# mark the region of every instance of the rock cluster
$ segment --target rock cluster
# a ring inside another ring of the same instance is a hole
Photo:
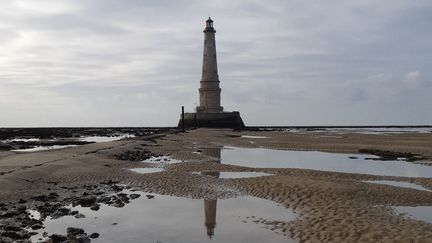
[[[137,162],[140,161],[146,160],[152,157],[153,156],[157,156],[146,150],[129,150],[117,155],[115,155],[116,159],[122,160],[135,161]]]
[[[6,203],[0,203],[0,242],[30,242],[31,237],[38,234],[38,231],[44,228],[43,222],[48,216],[54,219],[69,215],[79,218],[84,218],[85,215],[76,210],[70,209],[69,205],[76,206],[87,207],[95,211],[99,210],[102,205],[117,207],[123,207],[131,201],[141,196],[140,194],[132,193],[126,193],[125,189],[130,189],[130,187],[119,185],[112,181],[103,182],[98,185],[78,187],[62,187],[63,191],[58,193],[50,193],[46,195],[39,195],[27,200],[21,199],[17,202]],[[47,243],[62,242],[76,243],[81,242],[89,242],[93,239],[99,237],[99,233],[94,233],[89,235],[85,234],[84,230],[76,228],[67,228],[67,235],[58,235],[56,234],[48,236],[47,232],[43,233]],[[37,218],[32,214],[32,210],[37,211],[41,216]]]

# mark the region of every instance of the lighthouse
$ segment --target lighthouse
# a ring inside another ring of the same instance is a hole
[[[241,128],[245,126],[238,111],[229,112],[225,111],[221,105],[221,93],[220,82],[218,72],[217,60],[216,43],[215,35],[216,31],[213,25],[214,21],[209,17],[205,22],[204,37],[203,58],[202,69],[199,92],[199,106],[197,106],[195,112],[185,113],[184,116],[184,125],[187,127],[208,127],[231,128]],[[179,126],[183,126],[183,119],[180,117]]]
[[[215,35],[216,31],[213,26],[213,20],[209,17],[206,22],[206,26],[204,30],[204,42],[203,57],[202,72],[199,91],[199,95],[200,105],[196,108],[197,112],[222,112],[224,108],[220,105],[221,101],[221,90],[219,85],[220,81],[219,80],[217,64],[216,46]]]

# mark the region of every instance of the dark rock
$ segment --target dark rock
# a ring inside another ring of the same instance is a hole
[[[67,237],[62,235],[54,234],[48,237],[52,240],[52,243],[59,243],[63,242],[67,240]]]
[[[124,202],[125,203],[129,203],[129,199],[127,195],[128,194],[123,193],[119,193],[118,195],[117,193],[118,198]]]
[[[135,199],[140,197],[142,195],[138,194],[131,194],[129,195],[130,199]]]
[[[146,196],[148,199],[152,199],[156,196],[149,194],[148,194]]]
[[[70,214],[71,210],[69,208],[61,207],[57,210],[60,212],[64,214]]]
[[[81,213],[79,213],[74,216],[74,217],[78,219],[81,218],[85,218],[85,215]]]
[[[75,215],[79,213],[80,212],[75,210],[70,212],[71,215]]]
[[[370,149],[358,149],[359,153],[371,154],[380,157],[378,158],[372,158],[372,160],[381,160],[385,161],[392,160],[398,160],[399,158],[403,158],[407,161],[413,161],[425,159],[423,157],[417,154],[415,154],[407,152],[400,152],[384,150]]]
[[[112,189],[117,192],[122,191],[124,188],[122,186],[114,185],[110,187],[112,188]]]
[[[113,203],[112,205],[115,207],[124,207],[125,205],[121,200],[117,198]]]
[[[78,203],[83,207],[91,207],[96,201],[96,197],[92,196],[86,196],[88,197],[84,197],[80,199],[79,199]]]
[[[10,238],[6,237],[4,237],[0,236],[0,242],[3,243],[14,243],[14,240]]]
[[[111,200],[111,198],[107,196],[102,196],[104,197],[100,197],[98,201],[102,203],[108,204]]]
[[[59,195],[57,193],[53,192],[49,194],[48,197],[52,199],[55,198],[59,197]]]
[[[20,213],[25,212],[27,208],[25,205],[19,205],[16,210]]]
[[[42,228],[44,227],[40,224],[35,224],[31,226],[32,231],[33,230],[37,230]]]
[[[40,201],[44,202],[48,201],[48,197],[45,195],[39,195],[41,196],[36,196],[31,199],[34,199],[36,201]]]
[[[1,232],[1,234],[2,237],[6,237],[10,238],[14,240],[26,239],[30,238],[30,235],[25,232],[21,231],[5,231]]]
[[[80,228],[70,227],[68,227],[67,230],[67,234],[68,238],[70,236],[76,236],[82,234],[84,234],[84,230]]]
[[[15,225],[6,225],[5,227],[4,225],[4,230],[7,231],[20,231],[21,229],[19,226]]]
[[[91,233],[89,237],[93,239],[98,238],[99,237],[99,233],[92,233],[92,235]]]
[[[27,202],[27,201],[23,199],[19,199],[18,203],[23,204]]]
[[[76,241],[79,243],[90,243],[91,241],[90,237],[85,234],[81,234],[76,236]]]
[[[99,204],[95,204],[91,206],[90,209],[94,211],[98,211],[100,209],[100,205]]]

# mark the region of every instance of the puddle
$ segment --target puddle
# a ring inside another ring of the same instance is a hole
[[[246,242],[250,243],[267,242],[295,242],[282,235],[270,230],[268,225],[260,223],[261,219],[272,220],[289,221],[295,219],[295,214],[289,209],[270,201],[253,197],[244,197],[221,200],[191,199],[160,195],[155,195],[154,199],[149,199],[141,193],[141,197],[132,201],[122,208],[118,208],[102,205],[97,212],[80,206],[71,208],[82,213],[87,217],[78,219],[71,216],[66,216],[56,219],[49,218],[45,220],[43,229],[37,231],[38,235],[32,236],[32,242],[42,238],[42,232],[46,231],[49,235],[54,234],[65,234],[67,227],[76,227],[83,228],[88,235],[94,232],[100,233],[100,237],[91,241],[108,243],[121,242],[187,242],[191,243],[206,242]]]
[[[40,139],[38,138],[15,138],[11,139],[3,140],[6,142],[31,142],[40,141]]]
[[[268,137],[263,136],[259,136],[245,135],[240,136],[243,138],[261,139],[268,138]]]
[[[370,183],[381,184],[393,186],[398,187],[414,189],[419,190],[428,191],[432,191],[428,189],[420,185],[419,185],[412,183],[396,181],[380,180],[373,180],[371,181],[365,181],[363,182]]]
[[[217,177],[220,178],[246,178],[253,177],[268,176],[272,176],[272,174],[265,173],[259,172],[191,172],[194,174],[199,174]]]
[[[75,147],[79,145],[53,145],[51,146],[37,146],[32,148],[20,149],[12,150],[10,151],[19,152],[33,152],[49,150],[59,149],[71,147]]]
[[[371,127],[367,128],[296,128],[286,129],[286,131],[299,133],[320,132],[326,132],[343,134],[346,133],[373,134],[392,134],[415,133],[432,133],[432,127],[418,127],[392,128],[388,127],[376,128]]]
[[[183,161],[175,159],[170,156],[153,156],[140,162],[151,163],[155,168],[137,168],[137,169],[143,172],[139,172],[137,171],[135,172],[142,173],[154,173],[152,172],[146,172],[143,170],[141,169],[153,169],[160,168],[162,172],[162,170],[168,166],[166,165],[177,163],[183,162]]]
[[[432,206],[419,206],[415,207],[403,206],[395,206],[397,207],[393,207],[397,212],[402,214],[403,215],[413,219],[420,220],[432,224],[432,216],[431,211],[432,213]]]
[[[377,175],[416,177],[432,177],[432,166],[421,165],[403,161],[386,161],[366,160],[366,158],[379,158],[371,155],[353,154],[346,154],[319,152],[315,151],[299,151],[277,150],[258,148],[248,148],[226,147],[222,150],[221,156],[223,164],[229,164],[241,166],[260,168],[296,168],[351,173],[357,173]]]
[[[156,173],[161,172],[165,169],[161,168],[135,168],[131,169],[128,170],[141,174]]]
[[[28,210],[29,214],[30,214],[30,218],[35,218],[33,219],[39,220],[41,217],[41,215],[39,211],[33,210]]]
[[[125,134],[127,135],[113,136],[94,136],[82,137],[78,138],[79,141],[94,142],[108,142],[120,140],[122,139],[136,137],[132,134]]]

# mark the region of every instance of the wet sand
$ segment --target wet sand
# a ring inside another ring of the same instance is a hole
[[[403,134],[367,134],[347,133],[341,134],[308,132],[304,134],[281,131],[267,131],[259,132],[216,129],[199,129],[183,133],[139,137],[112,142],[91,144],[65,149],[30,153],[8,152],[0,152],[0,201],[6,203],[20,200],[28,200],[35,196],[59,190],[63,187],[98,184],[110,180],[138,188],[146,192],[195,198],[228,198],[243,195],[253,196],[275,201],[295,210],[299,216],[296,220],[288,222],[280,221],[275,222],[262,219],[260,223],[270,225],[275,232],[283,234],[298,241],[325,242],[432,242],[432,224],[396,215],[389,206],[432,206],[432,192],[362,182],[368,180],[391,180],[412,182],[432,190],[432,178],[424,178],[380,176],[319,171],[302,169],[252,168],[214,163],[215,158],[207,153],[198,153],[208,148],[231,146],[254,148],[259,147],[275,149],[300,150],[313,150],[340,153],[357,153],[361,149],[370,149],[395,152],[413,153],[421,156],[422,160],[413,163],[429,164],[432,157],[432,134],[409,133]],[[167,155],[186,162],[169,165],[163,173],[140,174],[129,171],[128,168],[148,167],[149,164],[135,162],[151,155]],[[275,175],[261,177],[230,179],[221,179],[189,173],[199,171],[253,171],[269,173]],[[242,138],[241,135],[267,137],[265,138]]]

